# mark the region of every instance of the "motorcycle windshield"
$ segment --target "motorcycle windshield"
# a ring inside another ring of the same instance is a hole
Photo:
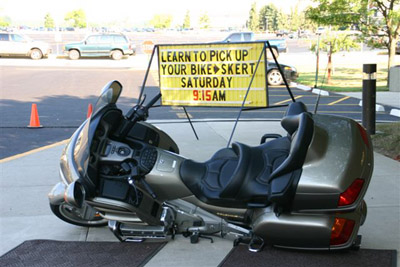
[[[99,114],[99,112],[108,107],[112,104],[116,103],[119,97],[122,90],[122,85],[117,81],[112,81],[105,86],[102,90],[101,94],[98,99],[93,109],[92,115],[87,120],[85,124],[79,134],[77,139],[75,143],[74,152],[74,162],[81,177],[84,177],[87,171],[90,153],[90,145],[97,127],[100,121],[100,117],[95,115]]]

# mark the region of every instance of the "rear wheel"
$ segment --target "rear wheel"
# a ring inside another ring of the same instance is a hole
[[[90,227],[102,227],[107,225],[108,221],[104,219],[89,206],[87,205],[80,209],[68,204],[64,202],[59,205],[49,204],[52,211],[57,217],[66,222],[72,224],[79,226]]]
[[[72,49],[74,50],[70,50],[68,53],[69,58],[72,60],[76,60],[80,58],[80,54],[78,50]]]
[[[282,76],[278,70],[279,69],[273,69],[268,72],[267,77],[268,84],[271,85],[275,86],[280,85],[283,83],[283,79]]]
[[[112,50],[111,56],[113,60],[118,60],[122,59],[123,55],[122,51],[120,50],[114,50],[113,52]]]
[[[31,50],[30,55],[31,59],[36,60],[40,59],[44,56],[43,55],[40,49],[35,48]]]

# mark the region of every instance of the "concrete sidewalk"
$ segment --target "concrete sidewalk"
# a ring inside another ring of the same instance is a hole
[[[64,145],[56,145],[12,159],[0,160],[0,256],[26,240],[35,239],[43,239],[89,241],[117,241],[107,227],[98,229],[73,226],[63,222],[51,213],[48,203],[47,194],[55,183],[59,181],[58,174],[59,158]],[[359,233],[363,235],[362,248],[387,249],[395,249],[400,253],[400,163],[375,153],[375,165],[373,177],[365,199],[368,205],[368,215],[365,224],[361,228]],[[168,133],[177,143],[181,150],[181,154],[187,157],[202,161],[208,159],[218,149],[226,146],[234,122],[199,122],[194,124],[200,139],[198,142],[191,131],[190,125],[186,123],[171,123],[164,122],[156,125]],[[177,239],[170,242],[145,266],[217,266],[222,260],[232,247],[232,241],[215,237],[213,245],[207,240],[202,240],[197,244],[190,244],[190,240],[179,236]],[[285,133],[278,122],[249,122],[239,122],[234,140],[251,145],[257,145],[262,135],[266,133]],[[398,263],[400,258],[398,252]]]

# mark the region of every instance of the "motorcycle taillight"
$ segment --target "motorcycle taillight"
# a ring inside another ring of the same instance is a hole
[[[335,221],[332,227],[331,234],[330,245],[339,245],[344,244],[348,241],[352,234],[354,228],[355,222],[355,221],[342,218],[335,218]]]
[[[369,148],[368,134],[367,133],[364,127],[357,123],[356,124],[359,130],[361,136],[366,146]]]
[[[365,180],[357,178],[359,179],[354,180],[352,184],[342,193],[340,195],[338,204],[339,208],[341,206],[345,206],[353,204],[354,202],[357,198],[359,194],[360,193],[364,183],[364,181]]]

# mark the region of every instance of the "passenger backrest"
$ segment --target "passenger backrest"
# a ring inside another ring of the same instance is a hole
[[[306,105],[302,102],[292,102],[288,107],[284,116],[284,117],[289,116],[298,115],[304,112],[306,112],[308,111]]]
[[[297,169],[301,168],[305,160],[307,152],[313,136],[314,128],[314,123],[312,118],[309,113],[304,112],[300,114],[293,116],[288,116],[283,118],[281,123],[291,137],[291,147],[290,152],[288,156],[284,162],[272,173],[270,177],[270,181],[278,177],[293,171]]]

